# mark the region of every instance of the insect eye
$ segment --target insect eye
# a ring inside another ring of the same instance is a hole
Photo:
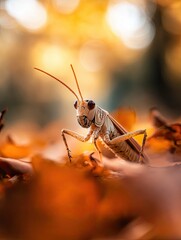
[[[91,100],[88,101],[88,106],[89,110],[92,110],[95,106],[95,102]]]
[[[74,104],[74,108],[77,109],[77,99]]]

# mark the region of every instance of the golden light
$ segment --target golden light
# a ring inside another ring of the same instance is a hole
[[[138,49],[146,48],[152,41],[155,34],[154,26],[153,25],[149,20],[143,8],[139,5],[126,1],[118,1],[118,2],[110,4],[107,11],[106,16],[107,23],[108,23],[113,33],[120,38],[127,48]]]
[[[53,72],[54,74],[58,74],[63,66],[67,64],[67,65],[70,63],[67,63],[67,54],[66,50],[65,50],[58,45],[56,44],[41,43],[43,42],[36,44],[32,52],[32,59],[34,66],[44,69],[45,69],[50,72]]]
[[[79,54],[80,61],[84,68],[88,71],[92,72],[96,72],[102,69],[105,59],[106,54],[106,50],[103,42],[94,40],[89,40],[91,41],[87,41],[82,47],[80,51],[80,56]]]
[[[64,14],[69,14],[71,13],[78,7],[80,0],[54,0],[53,2],[55,7],[56,7],[58,11]]]
[[[167,51],[165,55],[165,58],[168,69],[172,75],[179,77],[174,79],[179,81],[180,81],[180,80],[179,76],[181,75],[181,41],[179,41],[180,44],[176,45],[177,46],[172,47],[168,50]]]
[[[170,7],[165,8],[163,13],[162,20],[164,27],[167,31],[172,33],[175,34],[180,34],[181,32],[181,2],[173,2],[173,3],[168,6]]]
[[[30,0],[26,1],[22,0],[15,0],[17,1],[11,0],[7,0],[5,3],[5,9],[7,10],[8,14],[15,18],[19,24],[20,24],[25,28],[31,31],[35,31],[40,29],[41,28],[46,24],[47,18],[47,14],[45,9],[41,3],[35,0]]]

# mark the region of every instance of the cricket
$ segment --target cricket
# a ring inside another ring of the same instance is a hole
[[[146,140],[147,135],[145,130],[138,130],[131,132],[127,132],[122,125],[121,125],[105,110],[100,107],[92,100],[84,100],[81,92],[76,74],[72,65],[70,65],[73,73],[79,94],[79,96],[66,84],[64,82],[47,72],[38,68],[34,68],[56,80],[67,88],[71,92],[73,93],[76,98],[74,105],[76,112],[77,120],[81,127],[86,128],[90,128],[86,136],[81,135],[73,131],[66,129],[62,129],[61,133],[67,152],[70,163],[72,158],[70,149],[67,142],[66,135],[68,135],[82,142],[86,142],[91,138],[94,145],[97,151],[98,151],[100,164],[102,164],[102,153],[97,143],[98,138],[102,140],[101,142],[118,157],[127,161],[136,163],[147,164],[149,160],[147,155],[144,152],[144,147]],[[133,137],[141,134],[143,135],[142,145],[138,144],[138,143]]]

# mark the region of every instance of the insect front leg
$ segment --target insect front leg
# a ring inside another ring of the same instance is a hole
[[[65,135],[66,134],[73,137],[78,140],[82,142],[85,142],[89,140],[91,136],[93,131],[91,129],[85,138],[84,136],[83,136],[73,131],[65,129],[62,129],[61,134],[63,138],[64,143],[66,147],[68,156],[71,163],[71,159],[72,157],[70,153],[71,152],[68,146],[67,141]]]

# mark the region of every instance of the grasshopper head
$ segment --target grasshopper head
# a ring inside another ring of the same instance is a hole
[[[74,106],[77,112],[77,119],[79,124],[84,128],[89,128],[91,125],[94,119],[95,115],[95,111],[96,105],[94,101],[90,100],[85,100],[81,101],[76,101],[74,104]]]
[[[89,128],[93,122],[95,118],[96,106],[96,104],[91,100],[84,100],[80,89],[76,75],[72,65],[70,65],[73,72],[78,90],[80,97],[76,94],[74,90],[72,89],[65,83],[59,79],[47,72],[38,68],[34,68],[37,70],[51,77],[63,85],[75,96],[77,100],[74,105],[77,111],[77,118],[80,125],[85,128]]]

